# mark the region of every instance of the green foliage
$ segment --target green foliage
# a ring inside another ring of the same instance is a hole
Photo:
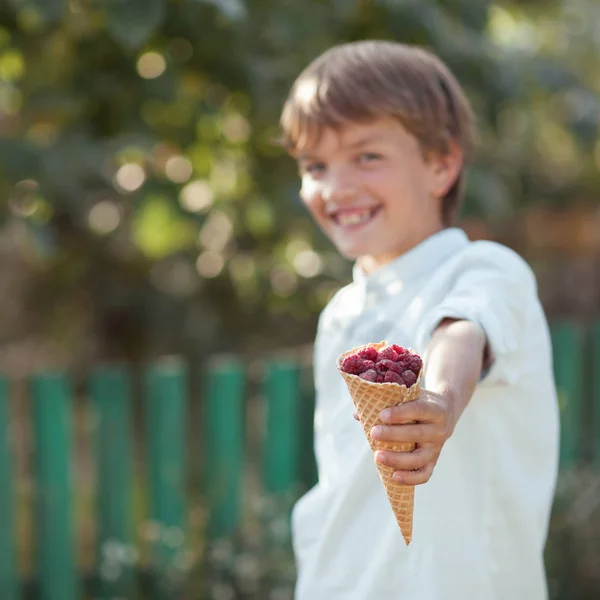
[[[112,37],[127,50],[134,50],[139,48],[157,29],[162,23],[165,13],[165,0],[108,0],[106,8],[106,27]]]
[[[332,292],[348,278],[350,265],[337,257],[298,201],[295,165],[272,143],[285,94],[297,73],[317,54],[336,42],[365,38],[386,38],[427,45],[440,53],[462,81],[480,117],[479,155],[469,178],[464,214],[481,216],[498,227],[514,216],[522,204],[592,201],[600,183],[598,134],[599,48],[596,32],[600,13],[595,1],[503,2],[456,0],[262,0],[250,3],[234,0],[6,0],[0,5],[0,189],[3,199],[0,215],[7,229],[21,225],[30,289],[28,302],[37,318],[31,326],[69,345],[79,335],[97,338],[98,354],[137,356],[192,348],[203,350],[310,341],[315,317]],[[57,314],[71,315],[70,328],[56,327]]]

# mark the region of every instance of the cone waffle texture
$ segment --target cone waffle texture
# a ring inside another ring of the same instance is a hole
[[[373,426],[381,423],[379,416],[381,411],[386,408],[418,399],[420,392],[420,385],[423,369],[419,373],[416,383],[409,388],[393,383],[373,383],[362,379],[357,375],[346,373],[341,370],[341,364],[348,355],[355,353],[366,347],[372,347],[378,350],[387,345],[386,341],[359,346],[339,356],[337,366],[346,383],[369,444],[373,452],[377,450],[386,450],[402,452],[408,452],[415,449],[415,443],[385,443],[371,439],[370,432]],[[376,463],[379,475],[387,494],[390,503],[406,543],[410,543],[412,536],[414,501],[414,486],[408,486],[400,484],[392,479],[394,468]]]

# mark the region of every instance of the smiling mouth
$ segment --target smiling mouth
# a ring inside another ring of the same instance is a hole
[[[370,222],[380,211],[382,207],[377,205],[376,207],[360,210],[351,210],[353,211],[345,210],[330,214],[330,218],[339,226],[347,228],[356,228],[364,225]]]

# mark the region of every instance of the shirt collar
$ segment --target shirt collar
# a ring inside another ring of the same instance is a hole
[[[419,244],[390,262],[380,267],[370,274],[366,274],[357,261],[353,267],[353,280],[355,284],[366,286],[367,290],[374,292],[378,290],[384,290],[391,284],[401,284],[420,275],[425,275],[429,273],[448,257],[467,245],[468,238],[464,231],[459,228],[454,227],[443,230],[429,237]]]

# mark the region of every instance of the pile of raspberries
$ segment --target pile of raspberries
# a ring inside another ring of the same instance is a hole
[[[340,367],[342,371],[350,374],[357,375],[364,380],[375,383],[395,383],[410,388],[416,381],[422,367],[422,359],[416,354],[396,344],[383,346],[379,351],[373,347],[367,347],[347,356],[343,361]]]

